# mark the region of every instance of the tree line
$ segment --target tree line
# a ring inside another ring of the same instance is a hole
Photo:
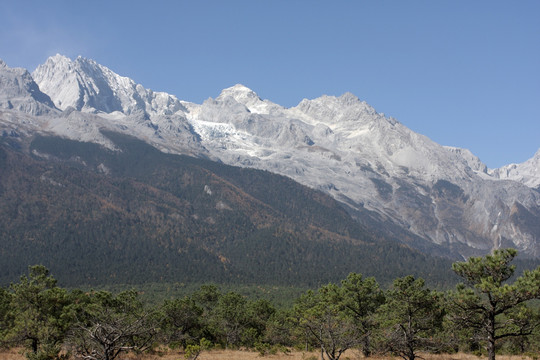
[[[351,273],[339,283],[331,283],[306,292],[296,299],[293,306],[278,309],[266,299],[251,300],[233,291],[222,293],[216,285],[204,285],[185,297],[166,300],[156,306],[145,306],[135,289],[121,292],[69,290],[58,286],[57,281],[43,265],[30,266],[29,273],[8,287],[0,287],[0,345],[4,347],[24,346],[28,360],[71,359],[113,360],[128,352],[156,351],[157,345],[175,349],[189,359],[196,359],[201,352],[212,347],[254,349],[263,355],[293,348],[319,351],[321,359],[338,360],[348,349],[359,349],[367,357],[375,353],[387,353],[408,360],[415,360],[420,352],[449,353],[461,351],[483,354],[494,360],[497,352],[526,354],[540,352],[540,306],[533,299],[540,299],[540,267],[514,278],[515,267],[510,263],[518,253],[512,249],[502,249],[484,257],[471,257],[467,261],[453,263],[452,270],[464,280],[453,290],[444,293],[428,288],[423,279],[412,276],[397,278],[389,289],[383,290],[374,278]]]

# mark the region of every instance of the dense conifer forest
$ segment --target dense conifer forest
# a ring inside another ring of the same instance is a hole
[[[452,268],[462,281],[452,290],[441,292],[427,286],[424,279],[410,275],[394,279],[389,289],[383,289],[374,278],[352,273],[339,282],[332,282],[301,294],[288,307],[276,307],[271,301],[246,297],[235,291],[224,291],[215,285],[207,284],[182,297],[170,298],[152,306],[144,302],[136,289],[115,293],[104,291],[84,291],[60,287],[47,268],[41,265],[31,266],[27,274],[7,287],[0,287],[0,346],[5,347],[24,347],[27,359],[117,359],[129,352],[141,353],[161,347],[169,348],[188,359],[195,359],[202,352],[214,348],[255,350],[264,355],[295,348],[320,351],[321,359],[339,360],[346,350],[359,349],[366,357],[383,354],[414,360],[422,353],[454,353],[459,351],[486,355],[492,360],[500,353],[531,355],[540,351],[540,305],[531,301],[540,298],[540,268],[514,276],[515,268],[511,263],[516,255],[515,249],[497,250],[491,255],[454,263]]]

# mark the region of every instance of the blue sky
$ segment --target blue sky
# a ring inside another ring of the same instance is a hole
[[[315,98],[323,94],[336,95],[349,91],[387,115],[441,144],[468,148],[491,167],[528,160],[540,147],[540,1],[427,0],[319,1],[315,0],[187,1],[47,1],[3,0],[0,4],[0,56],[10,67],[25,67],[31,71],[50,56],[59,53],[74,58],[80,55],[94,60],[156,91],[166,91],[184,100],[200,103],[209,97],[216,97],[222,89],[240,83],[256,91],[260,97],[288,107],[294,106],[304,98]]]

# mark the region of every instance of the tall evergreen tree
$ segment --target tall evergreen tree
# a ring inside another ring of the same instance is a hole
[[[247,300],[239,294],[235,292],[228,292],[220,297],[214,312],[213,321],[216,329],[219,329],[222,340],[227,348],[230,346],[240,346],[244,332],[248,328],[249,320],[247,310]]]
[[[346,312],[352,318],[354,323],[361,338],[362,351],[365,357],[371,356],[371,336],[375,326],[375,322],[374,315],[379,306],[383,304],[385,300],[384,294],[376,281],[373,277],[363,278],[361,274],[351,273],[346,279],[341,282],[340,295],[340,302]]]
[[[440,294],[425,287],[424,279],[415,279],[412,275],[394,280],[393,288],[388,291],[386,303],[379,308],[378,314],[381,325],[384,345],[391,352],[398,355],[406,360],[415,360],[418,356],[418,350],[429,350],[438,345],[433,337],[442,326],[442,322],[444,315]]]
[[[454,263],[452,268],[466,282],[458,285],[456,290],[452,295],[450,305],[450,319],[459,327],[474,329],[475,333],[486,343],[489,360],[495,360],[495,347],[497,340],[517,336],[522,336],[531,334],[535,327],[539,325],[537,320],[530,315],[530,310],[527,306],[526,301],[540,298],[540,267],[532,271],[526,271],[511,284],[506,283],[514,274],[515,266],[509,264],[518,253],[513,249],[494,250],[493,255],[488,255],[484,257],[471,257],[467,261]]]
[[[361,336],[352,316],[345,310],[340,301],[336,301],[336,295],[339,291],[338,287],[334,284],[329,284],[320,288],[317,293],[310,291],[300,297],[295,305],[300,327],[305,335],[307,342],[319,346],[321,354],[321,359],[339,360],[345,351],[359,345]]]
[[[28,359],[51,359],[56,358],[61,349],[66,333],[71,325],[70,306],[72,300],[67,291],[57,286],[57,281],[49,274],[49,270],[40,264],[29,268],[29,276],[23,275],[18,283],[12,284],[10,288],[12,293],[10,307],[11,327],[5,331],[5,339],[8,343],[24,345],[29,351],[26,355]]]
[[[189,344],[198,344],[202,338],[203,324],[203,308],[194,301],[192,297],[187,296],[181,299],[167,300],[163,305],[161,310],[163,314],[161,329],[165,342],[172,346],[179,345],[184,348]]]

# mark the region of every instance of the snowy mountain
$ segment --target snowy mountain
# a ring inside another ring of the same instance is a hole
[[[49,96],[41,92],[39,88],[28,71],[21,68],[10,68],[0,59],[0,108],[5,109],[11,109],[34,115],[39,115],[54,112],[54,105]]]
[[[47,60],[45,64],[39,66],[32,74],[40,89],[51,97],[57,107],[63,110],[72,107],[79,111],[98,113],[112,113],[117,111],[126,115],[140,115],[144,116],[165,115],[171,115],[185,110],[180,101],[174,96],[161,92],[154,92],[145,88],[126,77],[119,76],[106,67],[99,65],[95,61],[79,57],[73,61],[66,57],[58,54]]]
[[[415,133],[394,119],[387,118],[351,94],[345,94],[339,97],[325,96],[312,100],[303,100],[297,107],[286,109],[260,99],[248,89],[238,85],[224,91],[215,99],[206,101],[188,116],[206,148],[225,163],[258,168],[283,174],[311,187],[327,192],[350,207],[360,217],[396,224],[418,236],[462,255],[487,252],[496,247],[513,246],[534,256],[540,255],[538,227],[533,223],[520,223],[517,219],[522,213],[524,218],[536,218],[539,214],[540,194],[518,182],[501,182],[488,175],[486,166],[467,150],[444,147],[421,135]],[[417,242],[412,245],[423,246]]]
[[[139,137],[163,151],[179,152],[193,155],[206,156],[205,149],[201,148],[195,133],[185,117],[186,108],[175,96],[146,89],[129,78],[120,76],[94,61],[80,57],[74,60],[61,55],[55,55],[47,60],[45,64],[39,66],[32,74],[40,89],[49,95],[56,106],[66,114],[66,120],[54,123],[52,132],[74,139],[97,142],[109,147],[108,140],[99,133],[102,128],[123,132]]]
[[[442,249],[447,255],[462,256],[487,253],[495,248],[511,246],[533,257],[540,257],[540,192],[534,189],[540,184],[539,166],[540,152],[523,164],[490,170],[468,150],[442,146],[412,131],[395,119],[386,117],[349,92],[339,97],[325,95],[313,100],[304,99],[294,108],[285,108],[268,100],[263,100],[249,88],[239,85],[223,90],[219,96],[199,104],[184,102],[171,95],[154,92],[90,60],[79,58],[73,61],[58,54],[36,69],[32,75],[39,87],[63,113],[38,114],[39,131],[47,131],[73,139],[95,142],[110,146],[99,130],[103,128],[133,135],[166,152],[183,153],[215,159],[227,164],[262,169],[288,176],[301,183],[329,194],[345,205],[354,218],[378,231],[388,232],[410,245],[425,249]],[[0,93],[7,99],[10,95],[1,86]],[[4,117],[0,117],[0,123],[7,127]],[[0,72],[7,72],[5,65]]]
[[[540,188],[540,148],[532,158],[520,164],[511,164],[490,171],[491,175],[497,178],[517,181],[534,188]]]

